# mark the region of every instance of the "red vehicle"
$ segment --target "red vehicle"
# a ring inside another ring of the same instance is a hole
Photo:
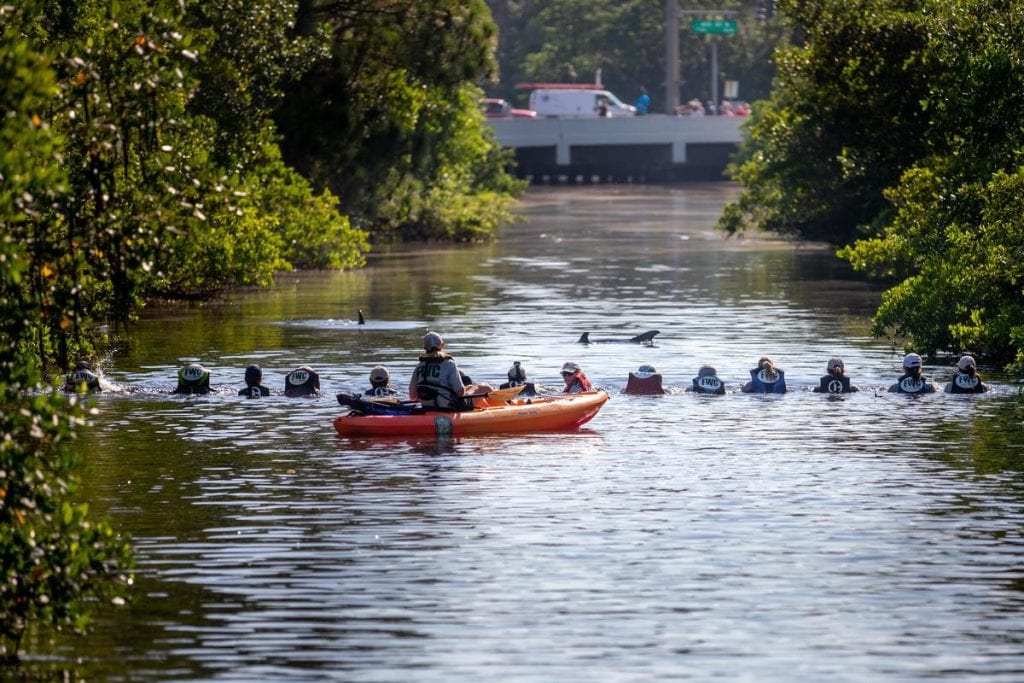
[[[481,111],[489,119],[526,118],[536,118],[537,113],[531,110],[512,108],[510,104],[504,99],[490,98],[480,98],[479,103]]]

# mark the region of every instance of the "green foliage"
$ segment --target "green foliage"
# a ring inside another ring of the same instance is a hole
[[[782,14],[804,38],[803,44],[779,49],[777,82],[768,101],[758,103],[748,128],[749,138],[731,174],[745,186],[742,198],[728,209],[720,227],[734,234],[752,226],[802,238],[844,244],[876,226],[889,208],[882,191],[896,182],[909,164],[927,151],[926,120],[919,103],[926,95],[933,68],[919,57],[928,35],[927,16],[909,10],[920,3],[870,0],[853,4],[837,0],[811,4],[781,1]]]
[[[330,58],[321,60],[286,87],[286,99],[274,116],[284,136],[282,147],[286,159],[317,187],[331,190],[355,226],[369,231],[375,241],[402,239],[476,239],[490,237],[498,222],[505,219],[511,196],[522,188],[503,170],[509,160],[486,130],[474,100],[481,94],[466,83],[487,77],[496,68],[493,56],[495,29],[483,1],[347,0],[309,3],[321,26],[331,27]]]
[[[804,46],[787,50],[781,60],[777,87],[750,127],[751,139],[735,172],[746,188],[740,200],[728,208],[721,225],[731,232],[752,225],[846,245],[838,254],[869,275],[897,282],[884,296],[874,321],[874,333],[908,341],[912,347],[931,352],[968,350],[1024,369],[1024,129],[1018,119],[1024,100],[1024,47],[1013,27],[1024,24],[1024,3],[1017,0],[1003,2],[923,0],[896,4],[871,0],[850,7],[841,2],[780,2],[808,37]]]
[[[79,466],[67,444],[77,426],[82,425],[81,409],[60,396],[41,393],[27,394],[25,390],[37,388],[31,373],[20,367],[4,373],[0,403],[0,527],[0,652],[15,657],[28,624],[39,621],[58,627],[85,628],[91,603],[98,601],[121,604],[131,583],[132,556],[127,539],[116,534],[107,521],[92,521],[87,506],[71,502],[78,483],[74,472]]]
[[[56,320],[58,330],[70,324],[64,305],[69,299],[65,281],[76,262],[61,238],[65,224],[50,210],[67,189],[60,151],[65,141],[44,118],[58,91],[49,58],[25,36],[38,25],[28,2],[19,9],[0,7],[0,95],[6,115],[0,121],[0,180],[0,346],[0,653],[15,658],[25,631],[33,621],[80,629],[86,624],[89,604],[99,600],[119,600],[130,582],[131,554],[126,540],[116,535],[107,522],[91,520],[87,507],[73,503],[77,483],[76,462],[67,445],[84,416],[76,403],[45,391],[27,353],[43,321]]]

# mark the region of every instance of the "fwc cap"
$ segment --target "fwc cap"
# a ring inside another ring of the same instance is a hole
[[[378,365],[371,369],[369,377],[371,383],[387,383],[390,378],[389,372],[385,367]]]
[[[429,352],[430,351],[440,349],[444,343],[443,338],[438,333],[430,331],[424,335],[423,342],[424,349]]]
[[[842,359],[837,357],[833,357],[828,360],[827,366],[827,371],[830,372],[834,369],[838,368],[842,370],[845,368],[844,363]]]
[[[963,370],[967,370],[969,368],[976,368],[976,364],[975,360],[972,356],[968,355],[964,355],[959,359],[957,364],[959,369]]]
[[[569,361],[564,364],[561,371],[563,373],[569,373],[574,374],[580,371],[580,366],[575,362]]]
[[[905,356],[903,363],[903,367],[908,369],[922,367],[923,363],[920,355],[915,353],[910,353]]]

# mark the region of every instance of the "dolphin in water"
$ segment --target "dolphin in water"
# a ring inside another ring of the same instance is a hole
[[[580,336],[578,343],[586,344],[595,343],[631,343],[649,345],[653,345],[655,336],[659,334],[659,330],[650,330],[630,338],[614,339],[609,338],[593,339],[589,338],[589,332],[585,332]]]

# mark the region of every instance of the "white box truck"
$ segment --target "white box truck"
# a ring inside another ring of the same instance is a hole
[[[587,118],[636,116],[636,107],[624,103],[606,89],[584,88],[537,88],[531,91],[529,98],[529,108],[537,113],[537,117],[562,118]]]

